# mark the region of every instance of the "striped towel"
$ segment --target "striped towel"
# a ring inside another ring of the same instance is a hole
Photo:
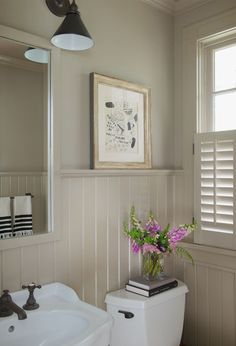
[[[3,239],[15,237],[19,237],[33,234],[32,217],[32,207],[31,196],[17,196],[13,197],[0,197],[0,239]]]
[[[11,210],[10,203],[11,205],[10,197],[0,197],[0,239],[5,237],[7,238],[6,234],[10,233],[11,235],[12,231],[12,227]]]
[[[14,213],[13,217],[14,219],[14,224],[13,231],[15,235],[16,236],[29,235],[33,233],[32,230],[33,230],[32,221],[32,207],[31,196],[15,196],[14,201],[14,209],[13,207]]]

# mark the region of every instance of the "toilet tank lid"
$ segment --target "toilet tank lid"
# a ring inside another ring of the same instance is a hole
[[[107,293],[105,300],[106,305],[114,305],[120,307],[135,308],[146,309],[154,306],[155,305],[160,304],[164,302],[172,299],[179,296],[187,293],[188,289],[186,285],[182,282],[178,280],[178,287],[174,288],[151,297],[147,297],[139,295],[135,293],[129,292],[124,289],[114,291]]]

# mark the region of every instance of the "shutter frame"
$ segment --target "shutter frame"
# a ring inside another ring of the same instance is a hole
[[[236,130],[234,131],[211,132],[205,133],[199,133],[195,135],[194,140],[195,149],[194,162],[194,213],[198,228],[194,234],[194,242],[200,244],[232,249],[236,249],[236,237],[235,233],[236,217],[235,206],[236,208],[236,174],[235,170],[236,164]]]

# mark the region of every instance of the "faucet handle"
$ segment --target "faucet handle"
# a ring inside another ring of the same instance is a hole
[[[22,285],[22,289],[28,289],[29,293],[29,296],[27,300],[25,305],[22,307],[26,310],[34,310],[38,308],[39,308],[39,304],[36,301],[33,293],[34,293],[35,288],[41,289],[41,285],[37,285],[34,283],[32,283],[28,285]]]
[[[27,289],[30,291],[28,292],[34,291],[35,287],[36,288],[40,289],[41,287],[41,285],[36,285],[36,284],[32,282],[31,284],[26,285],[22,285],[22,289]]]

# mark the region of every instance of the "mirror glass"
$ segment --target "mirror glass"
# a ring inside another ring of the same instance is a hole
[[[26,236],[49,232],[51,228],[50,220],[51,200],[51,187],[50,140],[50,86],[50,51],[37,49],[15,41],[0,37],[0,240]],[[43,57],[42,62],[40,56],[40,51]],[[36,61],[29,60],[31,56]]]

